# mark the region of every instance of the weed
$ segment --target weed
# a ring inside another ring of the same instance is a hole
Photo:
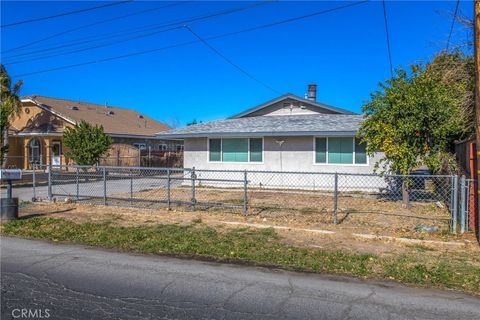
[[[202,223],[202,219],[200,218],[196,218],[192,219],[192,221],[193,224],[198,224]]]
[[[446,253],[434,261],[422,260],[420,255],[406,255],[398,257],[381,258],[373,255],[329,250],[295,247],[284,243],[278,234],[271,228],[257,230],[249,228],[242,228],[218,230],[199,223],[201,219],[192,219],[193,225],[157,225],[120,227],[107,222],[101,223],[84,223],[78,224],[61,218],[43,217],[36,217],[29,219],[12,221],[2,224],[0,230],[1,234],[82,244],[129,251],[155,254],[164,253],[204,257],[220,261],[239,261],[306,271],[349,274],[360,277],[370,277],[390,279],[405,283],[418,285],[451,288],[468,292],[477,292],[480,285],[480,267],[473,263],[466,263],[464,259],[454,259]],[[431,249],[423,246],[414,246],[419,251],[427,251]]]

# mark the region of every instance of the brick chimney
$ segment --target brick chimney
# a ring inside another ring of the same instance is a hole
[[[308,86],[307,99],[312,101],[316,101],[317,84],[309,84]]]

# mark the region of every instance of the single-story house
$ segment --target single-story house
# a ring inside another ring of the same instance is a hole
[[[184,139],[184,168],[269,171],[373,173],[375,164],[382,156],[380,152],[371,157],[366,154],[364,145],[355,138],[363,116],[341,108],[335,107],[316,101],[316,85],[309,85],[307,97],[303,98],[289,93],[262,104],[241,112],[227,119],[198,124],[176,129],[160,132],[156,136],[166,139]]]
[[[91,103],[34,95],[21,98],[22,106],[19,116],[14,118],[10,127],[9,150],[7,161],[7,166],[25,169],[31,168],[32,163],[61,165],[73,163],[65,155],[62,138],[65,128],[72,127],[82,120],[95,125],[102,125],[106,133],[112,137],[113,143],[111,150],[115,151],[115,156],[127,158],[132,154],[129,149],[172,150],[183,149],[183,142],[179,140],[172,140],[159,138],[156,133],[172,129],[167,125],[135,110]]]

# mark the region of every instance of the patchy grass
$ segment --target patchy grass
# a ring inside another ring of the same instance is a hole
[[[331,250],[324,250],[298,247],[286,244],[273,229],[265,229],[255,230],[247,228],[225,229],[215,229],[202,223],[201,219],[196,219],[192,225],[178,225],[174,224],[146,226],[119,226],[110,221],[99,223],[75,223],[66,219],[46,217],[37,217],[33,218],[11,221],[1,226],[1,233],[7,235],[74,243],[152,254],[171,254],[192,257],[198,257],[220,261],[239,262],[307,271],[345,274],[365,278],[378,278],[389,279],[408,284],[454,289],[477,294],[480,286],[480,263],[472,260],[468,256],[440,255],[436,260],[421,258],[428,249],[418,246],[419,255],[410,254],[397,257],[380,257],[370,254],[363,254]]]

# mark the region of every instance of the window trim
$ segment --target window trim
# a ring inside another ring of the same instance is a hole
[[[334,166],[367,167],[370,165],[370,157],[367,153],[366,158],[366,163],[355,163],[355,157],[356,153],[355,146],[355,141],[356,137],[354,136],[334,136],[334,138],[350,138],[352,139],[353,149],[352,158],[353,156],[353,163],[344,164],[338,163],[330,163],[328,162],[329,158],[329,137],[323,136],[313,136],[313,165],[320,166]],[[317,163],[316,160],[316,139],[318,138],[325,138],[326,140],[326,162],[324,163]]]
[[[264,164],[265,155],[264,144],[264,137],[255,137],[241,136],[243,137],[226,138],[220,137],[222,138],[216,137],[207,137],[207,163],[213,163],[217,164],[221,163],[230,164]],[[228,162],[223,161],[223,139],[248,139],[248,148],[247,159],[249,159],[245,162],[241,161],[226,161]],[[261,139],[262,141],[262,161],[250,161],[250,139]],[[219,161],[211,161],[210,158],[210,140],[213,139],[219,139],[220,141],[220,154],[221,160]]]

